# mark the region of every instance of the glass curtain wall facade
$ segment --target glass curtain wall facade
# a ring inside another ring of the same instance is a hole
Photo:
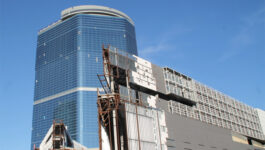
[[[32,129],[32,136],[31,149],[34,144],[38,147],[54,120],[62,120],[68,128],[70,134],[73,139],[90,148],[94,148],[98,147],[97,105],[96,106],[97,95],[96,91],[97,87],[101,87],[96,74],[103,74],[102,57],[102,44],[107,45],[111,45],[124,50],[131,54],[137,55],[137,51],[134,25],[128,19],[120,17],[95,14],[76,14],[64,20],[61,20],[54,25],[48,27],[44,31],[40,31],[38,35],[35,74],[35,86]]]

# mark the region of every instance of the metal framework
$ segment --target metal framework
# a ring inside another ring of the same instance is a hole
[[[115,118],[113,118],[113,116],[118,116],[118,112],[120,101],[120,96],[118,92],[115,93],[114,88],[113,82],[112,82],[114,77],[119,77],[118,68],[118,66],[116,70],[117,70],[116,76],[114,76],[112,72],[114,67],[110,65],[109,50],[109,46],[106,50],[103,44],[102,48],[103,50],[102,54],[103,60],[103,70],[104,74],[102,75],[98,75],[98,78],[100,82],[105,93],[103,95],[99,90],[97,91],[98,95],[97,105],[98,107],[98,122],[99,128],[98,126],[99,134],[99,142],[100,150],[102,150],[102,139],[101,135],[102,131],[101,130],[101,126],[107,130],[109,138],[111,150],[116,146],[117,147],[118,145],[118,150],[120,150],[121,149],[120,144],[120,140],[121,139],[117,138],[117,141],[113,141],[113,134],[116,134],[117,137],[119,137],[119,120]],[[113,132],[113,120],[115,119],[116,129],[116,133]],[[113,143],[116,142],[115,144]]]
[[[127,98],[130,100],[121,99],[119,91],[120,91],[119,86],[115,81],[123,80],[125,76],[128,89],[129,87],[129,70],[123,71],[119,67],[110,63],[110,45],[106,49],[103,44],[102,48],[103,66],[103,70],[104,74],[97,76],[102,86],[104,93],[103,93],[98,89],[97,93],[98,93],[97,105],[98,107],[98,122],[99,144],[100,150],[102,150],[102,131],[101,127],[103,127],[107,132],[109,138],[110,146],[110,150],[115,150],[128,149],[128,145],[127,128],[123,133],[123,140],[120,135],[121,128],[120,130],[121,126],[125,126],[124,123],[119,120],[120,111],[121,107],[125,112],[124,102],[128,102],[136,105],[143,106],[140,99],[136,102],[132,102],[130,96]],[[138,131],[138,141],[140,138],[139,129]],[[139,150],[141,150],[140,144],[139,144]],[[139,126],[138,123],[138,118],[137,121],[137,126]],[[124,115],[126,121],[126,114],[125,116]],[[136,113],[136,117],[138,117],[137,115]],[[123,76],[123,78],[120,77]]]
[[[52,148],[48,150],[77,150],[72,148],[67,148],[65,144],[66,143],[66,139],[64,134],[66,130],[65,126],[62,120],[57,121],[55,120],[54,119],[53,124],[52,128],[53,128],[51,136],[52,136]],[[40,148],[37,148],[34,144],[33,150],[40,150]]]

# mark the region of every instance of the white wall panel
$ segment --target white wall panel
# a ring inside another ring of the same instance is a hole
[[[138,150],[139,148],[139,139],[140,141],[142,150],[160,150],[162,144],[163,150],[167,150],[166,142],[167,134],[167,130],[165,124],[165,117],[163,112],[157,109],[147,108],[142,107],[127,103],[125,104],[126,110],[126,118],[128,137],[129,146],[129,150]],[[138,137],[138,129],[140,136],[139,134],[140,140]],[[137,115],[136,112],[136,106],[137,108]],[[138,126],[137,124],[138,121]]]

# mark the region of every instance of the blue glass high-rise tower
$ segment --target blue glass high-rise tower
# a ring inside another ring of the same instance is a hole
[[[133,54],[137,55],[137,50],[134,25],[133,21],[125,14],[115,9],[99,6],[87,5],[89,6],[80,6],[69,8],[61,12],[61,19],[55,23],[39,31],[38,36],[35,73],[35,86],[33,114],[32,133],[32,140],[31,144],[38,146],[52,124],[53,120],[63,120],[68,127],[71,137],[89,148],[94,148],[98,147],[98,136],[97,113],[96,99],[97,99],[96,89],[100,86],[97,78],[97,74],[102,74],[103,70],[102,59],[102,44],[107,45],[109,44],[113,46]]]

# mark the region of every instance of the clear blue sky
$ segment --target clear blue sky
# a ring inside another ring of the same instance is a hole
[[[199,1],[195,0],[156,0],[63,0],[0,0],[0,115],[0,144],[1,150],[9,150],[13,149],[24,150],[30,149],[31,127],[33,100],[34,74],[35,56],[37,36],[38,30],[56,21],[60,18],[60,11],[71,6],[86,4],[94,4],[108,6],[122,11],[130,16],[135,21],[139,55],[144,58],[162,66],[168,66],[220,91],[229,95],[251,106],[265,109],[265,0],[203,0]]]

